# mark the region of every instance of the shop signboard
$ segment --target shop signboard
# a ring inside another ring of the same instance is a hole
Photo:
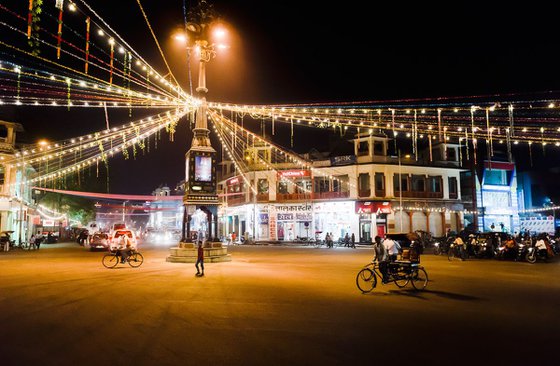
[[[390,202],[386,201],[355,201],[355,213],[360,214],[368,214],[391,213],[391,206]]]
[[[310,221],[312,220],[312,216],[311,213],[296,213],[296,220],[301,221]]]
[[[293,214],[291,213],[278,213],[277,218],[278,216],[278,221],[289,221],[293,220]]]
[[[355,164],[356,162],[356,156],[354,155],[347,155],[343,156],[335,156],[330,158],[331,164],[333,166],[339,166]]]
[[[313,210],[311,204],[295,204],[291,205],[278,205],[276,206],[276,210],[280,212],[304,212]]]
[[[267,213],[261,213],[260,212],[259,217],[260,224],[268,224],[269,222],[269,217]]]
[[[285,171],[280,171],[278,172],[278,176],[282,178],[299,178],[308,177],[312,176],[310,170],[283,170]]]

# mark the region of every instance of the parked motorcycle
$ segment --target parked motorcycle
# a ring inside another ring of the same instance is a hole
[[[436,255],[447,255],[449,251],[449,249],[451,245],[455,239],[456,238],[451,236],[446,238],[441,238],[441,240],[436,240],[433,244],[434,249],[433,252]]]
[[[493,238],[480,234],[475,240],[472,244],[472,251],[475,257],[479,259],[484,258],[491,258],[495,255],[494,247]]]
[[[554,253],[551,245],[550,244],[550,239],[546,236],[542,236],[536,241],[535,245],[530,247],[527,252],[525,259],[530,263],[535,263],[539,260],[546,261],[554,256]]]

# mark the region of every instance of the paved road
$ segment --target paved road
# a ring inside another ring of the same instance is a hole
[[[422,261],[430,276],[428,290],[420,293],[390,285],[381,286],[369,294],[360,294],[355,285],[355,273],[371,258],[371,250],[342,248],[329,249],[253,246],[230,246],[233,262],[207,264],[205,278],[195,278],[194,264],[165,263],[168,248],[145,245],[142,251],[147,259],[142,267],[134,269],[123,265],[110,271],[101,266],[101,253],[92,253],[76,244],[43,245],[41,251],[0,253],[0,365],[352,365],[363,364],[412,365],[557,365],[560,322],[560,266],[558,262],[535,264],[482,260],[450,263],[443,257],[424,255]]]

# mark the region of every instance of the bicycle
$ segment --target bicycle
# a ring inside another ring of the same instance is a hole
[[[111,252],[106,254],[102,257],[102,264],[107,268],[114,268],[120,263],[122,259],[121,254],[119,250],[111,250]],[[144,259],[141,253],[133,249],[128,255],[125,260],[131,267],[136,268],[142,265]]]
[[[416,262],[406,261],[396,261],[388,264],[388,279],[387,283],[394,282],[397,287],[402,288],[406,286],[410,282],[415,290],[424,290],[428,283],[428,276],[426,270]],[[356,279],[356,284],[359,290],[365,293],[369,293],[377,286],[378,278],[383,278],[378,262],[371,262],[362,268],[358,273]]]

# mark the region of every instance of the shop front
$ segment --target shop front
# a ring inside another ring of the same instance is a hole
[[[356,214],[359,215],[359,242],[364,243],[371,243],[376,235],[382,236],[386,233],[387,218],[387,214],[391,212],[391,205],[389,201],[356,201],[354,209]]]
[[[358,217],[354,210],[354,201],[337,201],[333,202],[318,202],[313,205],[314,217],[314,228],[315,232],[320,232],[321,239],[323,239],[327,232],[332,234],[333,240],[337,240],[344,237],[348,232],[348,235],[355,234],[356,238],[358,238]]]

